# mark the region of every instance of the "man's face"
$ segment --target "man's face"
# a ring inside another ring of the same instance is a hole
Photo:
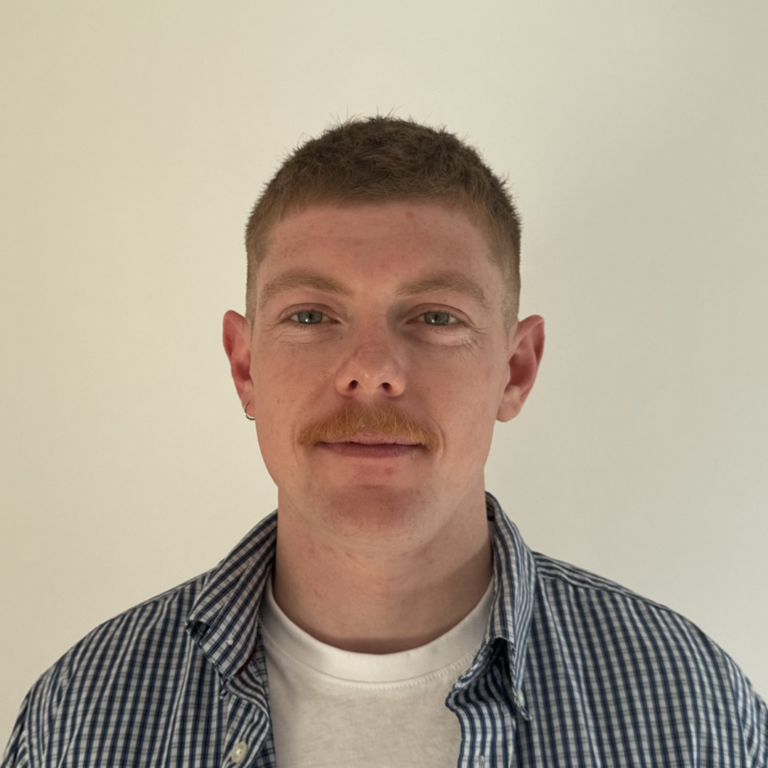
[[[392,522],[418,507],[433,509],[484,493],[484,470],[496,418],[505,422],[515,416],[527,394],[514,385],[514,366],[510,365],[524,322],[505,334],[502,321],[502,276],[490,257],[484,233],[462,212],[431,203],[400,202],[349,206],[318,204],[278,222],[271,233],[267,255],[259,269],[257,307],[252,329],[243,323],[241,335],[249,337],[250,359],[242,358],[241,398],[254,415],[262,456],[283,500],[300,509],[321,508],[346,517],[367,510],[366,519]],[[415,445],[380,448],[324,441],[351,438],[360,431],[376,431]],[[443,286],[417,283],[448,274],[454,281]],[[296,278],[300,272],[316,276],[314,286]]]

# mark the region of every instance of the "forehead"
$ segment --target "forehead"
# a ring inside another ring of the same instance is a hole
[[[490,247],[485,233],[462,209],[429,202],[392,202],[387,203],[345,205],[333,204],[314,205],[302,211],[289,214],[273,227],[267,242],[267,254],[259,270],[259,305],[263,305],[279,291],[303,285],[342,294],[348,292],[338,289],[339,280],[306,279],[308,268],[316,272],[329,271],[343,281],[345,268],[350,269],[364,262],[367,275],[385,281],[396,275],[410,278],[406,286],[400,286],[399,296],[443,288],[470,294],[487,312],[499,286],[500,270],[490,257]]]
[[[346,204],[329,202],[312,204],[299,211],[290,211],[273,226],[269,240],[272,246],[284,246],[291,241],[309,235],[316,238],[343,237],[367,240],[401,236],[405,237],[439,239],[460,244],[487,245],[485,234],[464,208],[439,202],[419,201],[391,201],[382,203],[361,202]]]

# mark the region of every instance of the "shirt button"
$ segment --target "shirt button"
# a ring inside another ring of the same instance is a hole
[[[232,751],[231,755],[231,759],[236,765],[243,761],[245,757],[247,752],[248,746],[246,742],[240,742],[235,745]]]

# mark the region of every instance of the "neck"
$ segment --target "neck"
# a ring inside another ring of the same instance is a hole
[[[292,622],[321,642],[348,651],[373,654],[396,653],[425,645],[453,628],[479,603],[493,575],[493,560],[483,493],[450,510],[445,505],[428,508],[418,505],[374,510],[358,501],[348,511],[337,505],[331,509],[319,506],[297,508],[287,499],[279,499],[277,547],[273,581],[274,600]]]

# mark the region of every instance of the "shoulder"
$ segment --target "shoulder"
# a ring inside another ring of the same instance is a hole
[[[6,753],[2,767],[28,764],[18,756],[32,756],[45,751],[52,724],[67,722],[78,713],[97,709],[101,698],[140,678],[152,684],[151,670],[170,663],[184,654],[189,640],[185,630],[187,616],[211,572],[206,572],[138,604],[99,624],[68,650],[38,678],[23,701]]]
[[[529,649],[534,663],[544,667],[557,666],[557,659],[568,659],[568,670],[562,673],[570,680],[589,680],[597,706],[611,698],[611,691],[630,690],[654,707],[661,705],[693,730],[699,729],[702,744],[712,737],[711,728],[715,728],[726,739],[740,743],[750,760],[749,765],[768,765],[768,708],[734,660],[696,624],[676,611],[608,579],[573,565],[533,551],[537,574],[536,596]]]
[[[602,635],[613,635],[635,645],[660,643],[664,645],[684,643],[688,646],[695,646],[698,652],[704,651],[713,660],[724,660],[725,652],[695,624],[678,612],[665,605],[640,594],[616,582],[577,566],[533,551],[536,568],[540,607],[546,609],[559,621],[574,628],[594,625],[602,628]]]
[[[640,601],[664,610],[671,610],[662,605],[616,582],[573,564],[562,561],[532,550],[531,553],[535,561],[537,577],[544,587],[550,589],[563,588],[580,591],[583,597],[596,593],[609,594],[628,599]]]
[[[89,666],[98,663],[102,664],[110,657],[124,652],[128,648],[137,649],[151,642],[156,653],[160,649],[157,644],[175,643],[179,636],[184,634],[186,618],[209,575],[206,572],[121,612],[112,618],[98,625],[63,655],[43,676],[49,675],[53,677],[70,676],[82,671]]]

